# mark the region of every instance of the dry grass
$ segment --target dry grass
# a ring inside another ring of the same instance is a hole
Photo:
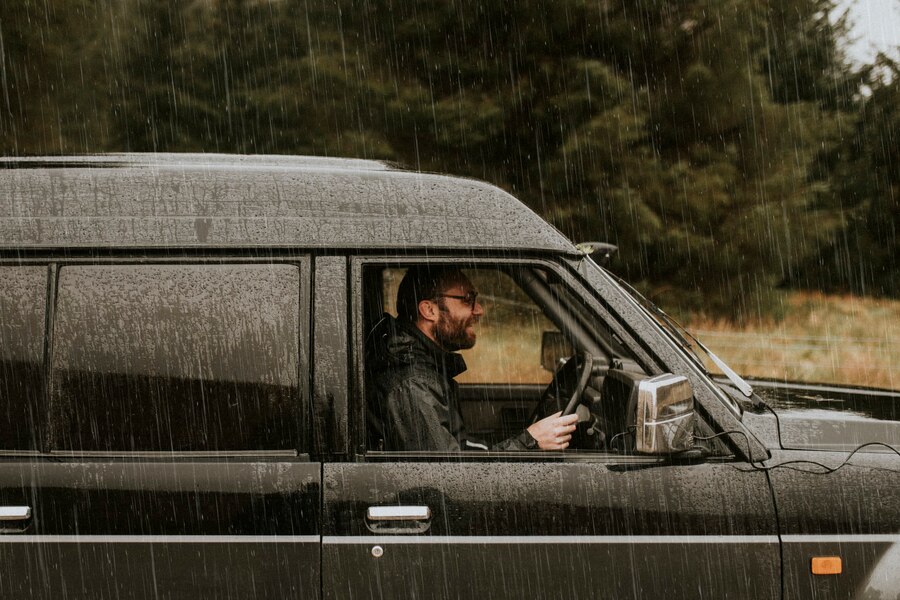
[[[854,384],[893,389],[900,389],[900,301],[805,292],[792,292],[784,295],[784,316],[782,320],[764,319],[741,326],[699,315],[683,319],[685,326],[741,375],[799,381]],[[481,292],[486,313],[478,327],[479,341],[472,350],[462,352],[470,369],[457,379],[462,383],[547,383],[552,375],[540,367],[541,332],[555,328],[506,275],[485,269],[467,271]],[[403,270],[386,269],[384,298],[393,299]],[[387,304],[384,309],[393,313],[393,305]],[[709,369],[715,373],[716,368],[708,362]]]
[[[456,378],[459,383],[518,383],[547,384],[552,378],[552,373],[541,368],[540,344],[542,331],[554,329],[552,325],[546,325],[523,319],[522,327],[516,328],[507,327],[500,329],[486,325],[478,327],[478,341],[473,349],[461,352],[470,370]]]
[[[684,323],[695,335],[739,373],[744,375],[791,380],[855,384],[894,389],[900,388],[900,301],[875,299],[804,292],[795,292],[785,295],[785,315],[782,321],[764,320],[742,326],[697,316]]]
[[[794,292],[785,295],[785,317],[781,320],[763,320],[743,326],[698,316],[685,320],[685,326],[741,375],[799,381],[855,384],[893,389],[900,388],[900,301],[879,300],[849,296],[830,296],[816,293]],[[553,326],[542,320],[519,318],[514,327],[507,323],[493,323],[488,317],[479,327],[479,341],[474,349],[463,352],[470,370],[457,379],[462,383],[547,383],[551,374],[540,368],[540,332]],[[709,362],[712,373],[718,370]]]

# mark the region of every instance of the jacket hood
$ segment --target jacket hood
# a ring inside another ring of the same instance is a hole
[[[426,367],[445,374],[449,378],[455,377],[466,370],[466,363],[461,355],[443,350],[412,324],[385,314],[373,328],[366,342],[366,363],[369,369],[378,371],[406,366]]]

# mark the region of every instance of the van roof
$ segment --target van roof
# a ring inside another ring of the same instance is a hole
[[[244,247],[485,249],[575,253],[571,242],[517,199],[493,185],[471,179],[403,170],[389,163],[369,160],[314,157],[200,154],[109,154],[59,157],[0,158],[0,249],[108,248],[233,248]]]

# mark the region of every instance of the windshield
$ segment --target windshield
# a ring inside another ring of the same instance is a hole
[[[663,327],[672,340],[688,353],[698,366],[709,374],[709,370],[702,355],[696,350],[703,347],[691,343],[687,336],[693,337],[688,331],[675,320],[623,279],[609,273],[616,283],[634,298],[645,313]]]
[[[719,370],[719,374],[723,375],[745,396],[749,398],[753,393],[751,386],[723,361],[712,352],[685,328],[632,286],[625,281],[602,268],[588,255],[585,260],[595,271],[603,276],[630,297],[645,315],[651,318],[655,323],[659,324],[671,342],[682,349],[699,370],[711,378],[713,374],[705,357]],[[740,409],[729,395],[725,395],[726,403],[739,415]],[[713,379],[716,384],[721,383]]]
[[[687,350],[701,368],[711,376],[709,366],[704,359],[704,355],[709,360],[748,397],[752,394],[752,389],[742,378],[685,327],[638,291],[624,280],[614,275],[610,274],[613,279],[635,297],[642,309],[659,323],[673,339],[677,343],[684,349]],[[697,349],[701,350],[704,354],[698,354]]]

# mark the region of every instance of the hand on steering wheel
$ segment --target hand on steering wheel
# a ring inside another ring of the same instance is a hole
[[[563,450],[568,447],[577,426],[578,416],[574,414],[562,416],[560,411],[550,416],[540,420],[528,427],[527,431],[537,441],[539,449],[546,450]]]
[[[587,353],[578,353],[570,358],[556,373],[530,416],[528,431],[535,439],[542,450],[562,450],[568,447],[577,428],[579,417],[575,413],[590,378],[593,362],[592,356]]]

